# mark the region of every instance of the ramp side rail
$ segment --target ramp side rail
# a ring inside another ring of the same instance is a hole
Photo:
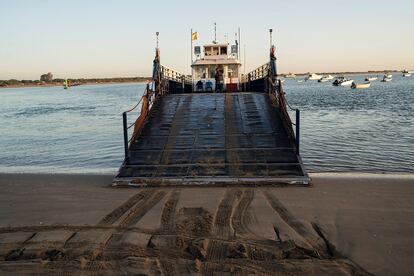
[[[270,56],[270,60],[269,62],[258,67],[247,74],[242,76],[241,80],[243,89],[243,91],[262,92],[268,93],[273,99],[280,112],[283,124],[289,136],[294,142],[296,149],[296,153],[300,155],[300,110],[296,108],[292,108],[287,101],[282,85],[281,81],[277,79],[276,66],[276,59],[274,55],[274,49],[272,45]],[[295,112],[295,124],[292,121],[289,114],[288,109]],[[293,131],[293,126],[295,126],[295,131]]]
[[[143,94],[136,105],[132,108],[122,113],[122,121],[124,141],[125,164],[129,164],[129,149],[131,142],[137,140],[153,109],[153,107],[164,95],[180,88],[184,92],[185,88],[191,85],[191,78],[172,69],[165,66],[160,63],[160,52],[158,47],[155,52],[155,56],[153,64],[152,80],[147,83]],[[137,109],[141,103],[141,108],[138,116],[132,124],[128,125],[128,115]],[[130,139],[128,129],[133,128],[132,134]]]

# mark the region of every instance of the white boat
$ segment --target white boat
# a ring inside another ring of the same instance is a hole
[[[298,83],[302,83],[304,81],[302,80],[297,80]]]
[[[369,88],[371,84],[370,82],[365,83],[361,84],[356,84],[354,81],[351,86],[351,88],[356,89],[362,89]]]
[[[366,81],[370,82],[373,81],[377,80],[379,78],[375,77],[366,77],[365,80]]]
[[[323,76],[320,80],[319,78],[318,82],[326,82],[333,79],[334,77],[331,75],[327,75],[329,76]]]
[[[315,74],[316,73],[313,73],[309,75],[308,76],[306,79],[307,80],[318,80],[322,78],[323,76]]]
[[[406,72],[408,73],[403,73],[403,77],[410,77],[411,75],[411,73]]]
[[[384,82],[388,82],[392,81],[392,75],[390,74],[386,74],[382,77],[384,78],[380,81]]]
[[[284,78],[296,78],[296,75],[292,73],[291,73],[284,75]]]
[[[351,84],[355,81],[354,80],[343,77],[338,77],[333,83],[334,86],[344,86],[353,85]]]

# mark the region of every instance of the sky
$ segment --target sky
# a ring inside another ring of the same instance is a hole
[[[156,42],[155,32],[159,31],[159,42],[161,53],[161,63],[182,73],[191,73],[190,30],[198,31],[198,44],[210,43],[214,37],[214,22],[217,22],[217,36],[219,41],[233,41],[235,33],[240,26],[241,38],[242,62],[247,72],[267,62],[269,51],[269,28],[273,29],[273,41],[276,46],[278,72],[313,72],[360,71],[390,69],[414,69],[414,1],[410,0],[362,0],[312,0],[235,1],[229,0],[187,1],[89,0],[38,0],[34,1],[16,0],[0,0],[0,79],[38,79],[42,73],[52,72],[55,78],[129,77],[150,75]]]

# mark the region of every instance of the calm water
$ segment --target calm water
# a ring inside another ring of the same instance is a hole
[[[121,113],[135,104],[144,88],[143,84],[119,84],[115,85],[98,85],[71,87],[67,92],[60,87],[0,89],[0,172],[19,172],[112,173],[116,172],[123,159],[122,124]],[[403,78],[397,74],[391,83],[374,82],[368,90],[352,90],[348,87],[334,87],[329,83],[306,82],[299,83],[294,80],[287,80],[284,86],[290,105],[301,108],[301,149],[302,157],[309,171],[313,172],[334,171],[371,171],[394,172],[414,172],[414,78]],[[363,76],[352,77],[358,81],[362,81]]]

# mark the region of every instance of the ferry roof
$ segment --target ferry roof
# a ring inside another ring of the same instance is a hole
[[[236,64],[241,65],[240,61],[239,61],[235,59],[200,59],[195,61],[194,62],[192,65],[193,66],[212,65],[225,64]]]
[[[229,43],[219,43],[221,44],[217,43],[219,44],[206,44],[202,46],[205,47],[219,47],[217,46],[225,47],[229,46]]]

